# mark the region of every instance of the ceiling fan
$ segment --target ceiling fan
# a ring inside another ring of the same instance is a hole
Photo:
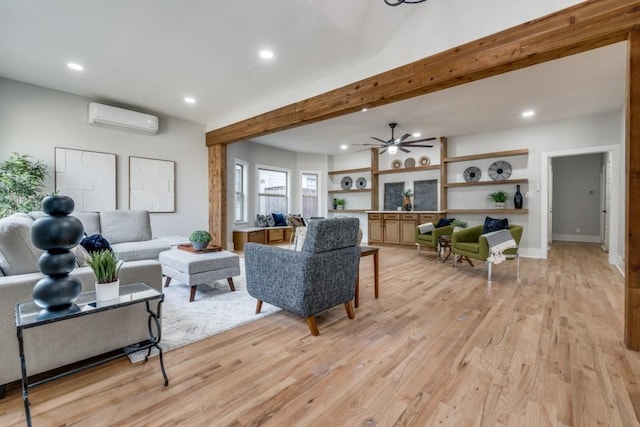
[[[398,123],[389,123],[389,127],[391,128],[391,138],[385,141],[385,140],[375,137],[370,137],[379,143],[374,143],[352,144],[353,145],[371,146],[381,148],[380,154],[382,154],[389,149],[389,154],[395,154],[398,149],[407,153],[411,152],[405,147],[433,147],[433,145],[417,145],[417,143],[434,140],[437,138],[433,137],[407,141],[407,138],[412,137],[408,133],[399,138],[395,138],[394,134],[394,130]]]

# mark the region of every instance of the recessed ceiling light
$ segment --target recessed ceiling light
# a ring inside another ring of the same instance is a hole
[[[263,59],[271,59],[275,56],[274,55],[273,51],[265,49],[263,50],[261,50],[259,54]]]
[[[412,136],[418,138],[416,137],[420,137],[423,135],[419,132],[414,132]]]
[[[348,148],[349,147],[345,144],[341,144],[343,145],[340,145],[340,149],[343,150],[347,150]]]
[[[81,65],[76,63],[68,62],[70,63],[67,63],[68,68],[69,68],[76,71],[83,71],[84,69],[85,68]]]
[[[184,102],[190,104],[194,104],[196,102],[195,98],[191,97],[185,97],[184,100]]]
[[[522,117],[525,118],[529,118],[534,116],[535,115],[535,111],[531,110],[527,110],[522,113]]]
[[[366,107],[361,110],[363,112],[367,112],[368,110]]]

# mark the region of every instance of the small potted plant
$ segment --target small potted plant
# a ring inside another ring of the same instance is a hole
[[[403,206],[404,210],[408,211],[412,211],[411,197],[413,197],[413,193],[411,189],[408,189],[402,192],[403,200]]]
[[[345,206],[346,200],[341,198],[339,198],[335,200],[335,201],[337,208],[337,209],[344,210]]]
[[[505,207],[505,203],[508,199],[509,198],[509,194],[507,192],[503,191],[495,191],[497,192],[490,193],[487,197],[490,202],[494,202],[495,203],[495,207],[498,208],[504,209]]]
[[[206,231],[202,230],[196,230],[190,234],[189,239],[194,249],[201,250],[207,247],[209,243],[212,239],[211,235]]]
[[[86,260],[87,265],[92,269],[96,277],[96,301],[100,302],[113,300],[119,297],[119,281],[118,274],[123,262],[117,258],[114,252],[109,248],[104,250],[96,251],[92,252]]]

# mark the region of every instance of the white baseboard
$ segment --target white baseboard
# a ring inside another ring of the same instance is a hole
[[[531,248],[522,248],[522,247],[517,250],[520,256],[520,257],[529,258],[536,258],[541,259],[543,258],[541,249]]]
[[[617,261],[615,265],[623,277],[625,276],[625,263],[622,257],[618,255],[617,260]]]
[[[588,243],[600,243],[600,236],[584,235],[559,234],[558,234],[553,234],[551,238],[555,241],[583,242]]]

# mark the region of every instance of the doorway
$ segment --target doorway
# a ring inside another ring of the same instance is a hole
[[[578,149],[542,153],[541,196],[541,237],[548,243],[554,240],[561,241],[577,241],[599,243],[609,252],[609,263],[615,264],[618,256],[618,219],[621,208],[619,186],[610,184],[616,179],[611,172],[618,169],[620,162],[620,146],[614,146],[587,147]],[[547,259],[548,245],[542,244],[542,257]]]

